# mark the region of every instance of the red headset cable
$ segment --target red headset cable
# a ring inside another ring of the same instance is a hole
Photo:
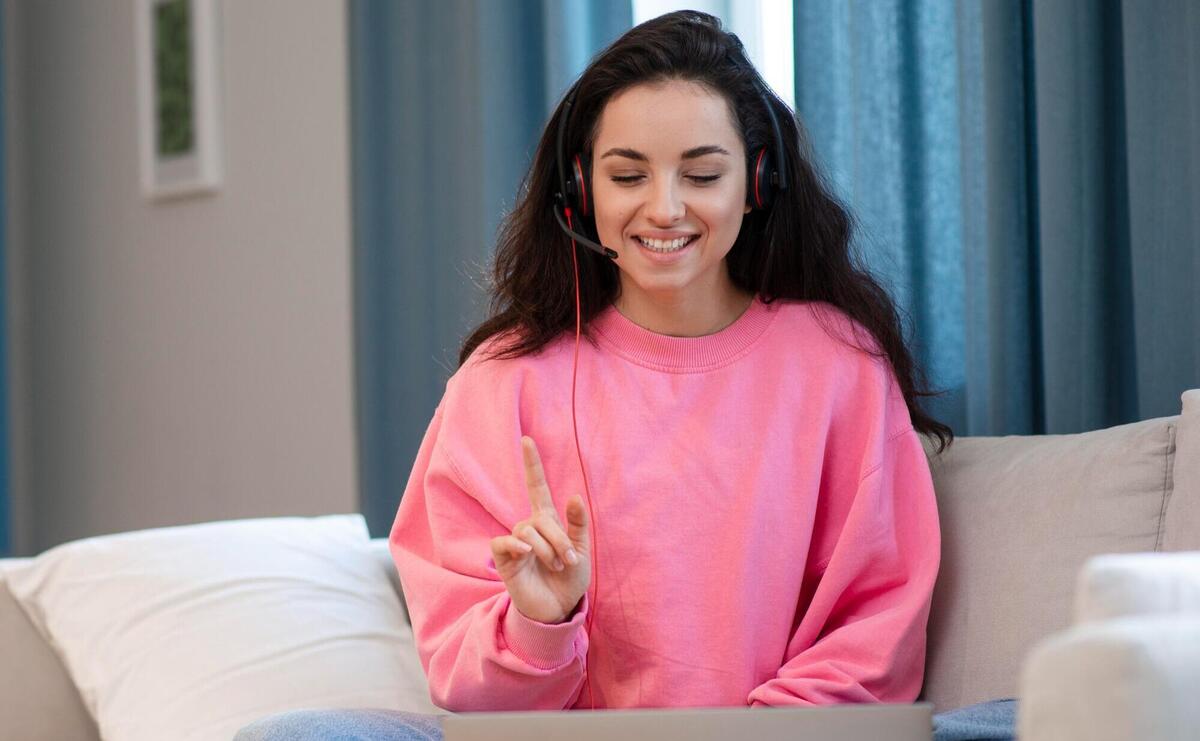
[[[591,586],[592,590],[591,608],[587,617],[585,628],[589,638],[588,647],[589,655],[591,648],[591,627],[596,611],[596,597],[598,593],[598,524],[592,508],[592,500],[580,449],[575,411],[576,411],[575,395],[581,328],[581,308],[579,275],[576,240],[572,237],[572,254],[574,267],[576,310],[576,323],[575,346],[572,377],[572,419],[578,460],[585,490],[589,513],[589,521],[592,531],[590,541],[590,557],[592,572]],[[584,669],[584,677],[588,690],[590,709],[595,710],[587,658],[585,656]],[[572,211],[569,207],[564,209],[569,228],[573,230]]]

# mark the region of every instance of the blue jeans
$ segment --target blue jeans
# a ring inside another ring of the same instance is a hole
[[[1014,741],[1016,732],[1017,699],[1003,699],[980,703],[937,714],[933,717],[934,741]]]
[[[442,741],[441,716],[377,709],[333,709],[329,710],[298,710],[267,716],[239,730],[233,741]],[[1015,735],[1016,700],[1007,699],[977,704],[934,715],[934,741],[1012,741]]]
[[[313,709],[288,711],[264,717],[240,729],[234,737],[234,741],[442,741],[441,716],[380,709]]]

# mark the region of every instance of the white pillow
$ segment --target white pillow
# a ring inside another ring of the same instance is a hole
[[[8,587],[38,629],[59,654],[106,741],[230,739],[240,727],[264,715],[299,708],[366,707],[441,713],[429,700],[428,688],[398,596],[374,552],[361,514],[303,518],[294,517],[228,521],[98,536],[61,545],[7,571]]]

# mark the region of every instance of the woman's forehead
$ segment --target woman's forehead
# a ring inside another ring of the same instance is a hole
[[[636,85],[613,96],[601,112],[593,152],[597,160],[612,149],[631,150],[644,153],[651,158],[659,157],[680,158],[686,152],[702,147],[715,147],[734,154],[743,149],[732,110],[725,97],[698,83],[674,80],[660,83]]]

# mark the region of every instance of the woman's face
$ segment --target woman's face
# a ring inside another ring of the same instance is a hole
[[[724,261],[739,232],[744,214],[750,210],[746,203],[746,155],[725,97],[693,82],[671,81],[629,88],[612,97],[600,115],[592,158],[592,182],[596,224],[601,243],[617,251],[622,295],[626,299],[660,301],[676,304],[720,300],[719,292],[732,290]]]

